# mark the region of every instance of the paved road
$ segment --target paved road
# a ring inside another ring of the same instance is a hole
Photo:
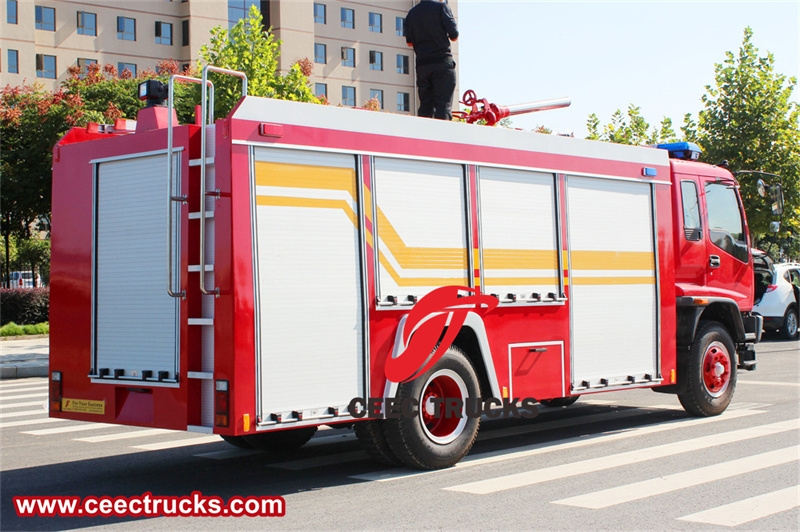
[[[303,450],[291,456],[236,450],[213,436],[49,419],[42,406],[48,389],[45,378],[20,379],[0,382],[0,429],[2,433],[2,474],[0,478],[0,520],[3,530],[51,530],[99,526],[116,529],[344,529],[385,528],[590,530],[607,529],[632,530],[797,530],[800,519],[800,434],[800,343],[769,341],[759,346],[759,371],[741,374],[734,402],[725,414],[712,418],[691,418],[682,412],[675,397],[639,390],[590,395],[567,409],[544,409],[534,421],[508,420],[485,424],[471,454],[454,469],[424,473],[384,468],[367,460],[350,431],[322,430]],[[187,495],[196,490],[227,499],[235,495],[281,495],[286,499],[287,515],[281,518],[17,518],[10,497],[19,495],[130,496],[151,492],[158,495]]]

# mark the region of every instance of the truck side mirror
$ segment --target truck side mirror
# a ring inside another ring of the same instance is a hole
[[[771,208],[773,215],[782,215],[784,210],[784,202],[781,184],[773,184],[770,188],[772,203]]]
[[[762,179],[758,179],[757,184],[757,192],[759,196],[763,198],[766,197],[767,191],[767,186],[763,180]]]
[[[774,221],[770,223],[770,232],[774,233],[778,233],[780,230],[780,222],[778,221]]]

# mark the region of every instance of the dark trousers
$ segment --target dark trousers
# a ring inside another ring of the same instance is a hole
[[[420,104],[417,116],[424,117],[432,117],[437,119],[452,120],[451,109],[452,99],[456,84],[455,62],[448,62],[417,66],[417,85]]]

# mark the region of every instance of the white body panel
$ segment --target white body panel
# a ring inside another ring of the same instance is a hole
[[[364,336],[362,282],[355,161],[353,156],[275,149],[256,148],[255,152],[256,254],[257,277],[256,292],[257,313],[260,411],[261,420],[269,421],[272,414],[293,418],[292,412],[303,412],[306,417],[323,414],[329,408],[346,406],[352,398],[364,395]]]
[[[164,154],[99,163],[97,167],[95,226],[95,276],[94,371],[106,367],[112,377],[116,369],[123,369],[125,379],[141,379],[143,370],[150,370],[156,379],[159,371],[168,371],[169,380],[175,379],[178,351],[178,302],[166,293],[166,263],[167,207],[166,203],[167,183],[165,178],[167,159]]]

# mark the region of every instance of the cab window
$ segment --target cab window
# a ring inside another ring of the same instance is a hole
[[[682,181],[681,186],[683,213],[684,227],[685,237],[687,241],[697,241],[701,240],[702,231],[701,230],[701,219],[699,207],[698,194],[696,184],[692,181]]]
[[[748,248],[744,229],[744,225],[735,188],[729,184],[719,183],[706,183],[705,187],[706,203],[708,214],[709,235],[712,243],[721,249],[743,262],[747,262],[749,258]]]

